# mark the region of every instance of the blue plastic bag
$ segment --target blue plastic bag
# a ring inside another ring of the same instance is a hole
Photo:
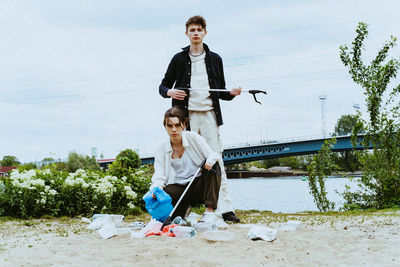
[[[158,221],[163,222],[169,215],[173,208],[172,203],[171,205],[172,200],[170,196],[164,191],[161,189],[157,187],[155,187],[144,195],[143,198],[145,202],[145,206],[150,215]],[[157,198],[153,198],[152,196],[153,192],[156,197]]]

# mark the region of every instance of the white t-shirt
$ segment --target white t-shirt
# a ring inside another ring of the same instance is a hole
[[[191,61],[191,88],[198,89],[210,89],[208,81],[208,77],[206,69],[205,58],[205,51],[201,55],[197,56],[193,56],[189,53]],[[191,111],[208,111],[213,109],[212,102],[209,91],[198,91],[192,90],[194,91],[190,91],[189,104],[188,109]]]
[[[175,184],[181,184],[183,185],[189,182],[193,175],[195,174],[199,167],[197,166],[191,158],[189,154],[185,151],[180,159],[171,159],[171,166],[175,173],[175,176],[173,182]],[[201,172],[200,171],[197,176],[201,176]]]

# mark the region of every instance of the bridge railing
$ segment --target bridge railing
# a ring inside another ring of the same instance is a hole
[[[322,139],[329,139],[335,137],[342,137],[342,136],[325,135],[309,135],[307,136],[291,137],[273,140],[264,140],[260,142],[254,142],[238,143],[226,145],[223,147],[226,149],[237,148],[249,146],[256,146],[270,144],[275,144],[293,142],[305,141],[309,140]],[[350,136],[348,135],[343,135],[344,138],[344,136]]]

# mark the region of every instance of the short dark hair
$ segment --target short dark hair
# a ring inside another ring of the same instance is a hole
[[[187,121],[187,117],[185,116],[185,112],[181,109],[177,107],[172,107],[165,112],[164,116],[163,125],[166,126],[167,120],[168,119],[172,117],[177,117],[179,121],[179,123],[183,126],[185,126]]]
[[[197,25],[201,25],[201,26],[205,31],[206,29],[206,21],[202,16],[198,15],[194,16],[191,16],[193,17],[189,18],[185,25],[186,25],[186,32],[188,29],[189,25],[193,24]]]

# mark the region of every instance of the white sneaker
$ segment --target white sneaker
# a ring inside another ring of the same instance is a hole
[[[204,212],[204,213],[200,219],[199,222],[212,223],[216,223],[217,221],[217,217],[215,213],[216,212]]]

